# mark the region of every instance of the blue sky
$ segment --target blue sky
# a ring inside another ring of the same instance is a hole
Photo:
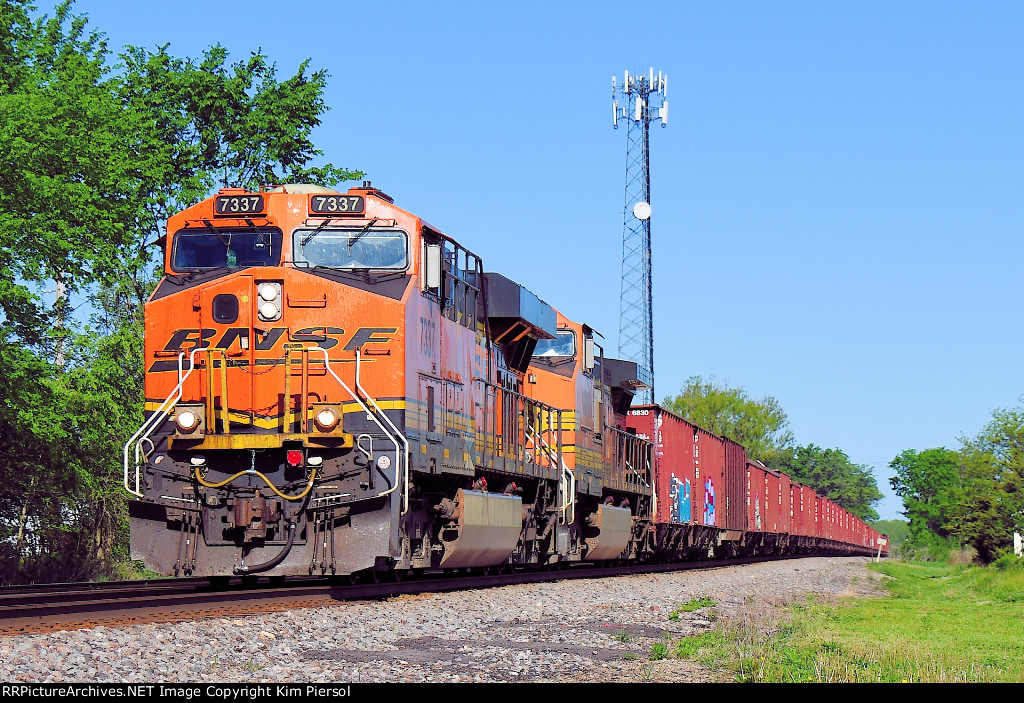
[[[617,344],[626,130],[611,126],[611,76],[652,67],[669,75],[670,124],[652,132],[655,364],[658,397],[676,392],[690,374],[713,375],[756,396],[775,395],[787,412],[798,443],[841,448],[856,462],[870,464],[888,494],[888,462],[904,448],[958,447],[957,437],[977,433],[995,408],[1015,405],[1024,390],[1024,328],[1015,317],[1020,309],[1024,175],[1024,5],[1018,2],[538,3],[177,2],[160,4],[79,0],[75,8],[108,36],[110,47],[171,45],[172,54],[194,56],[219,41],[239,60],[260,47],[287,77],[305,58],[331,74],[325,98],[331,109],[314,136],[327,161],[365,171],[373,183],[481,256],[486,266],[517,280],[572,318],[587,322]],[[883,518],[895,518],[902,505],[892,496],[878,506]]]

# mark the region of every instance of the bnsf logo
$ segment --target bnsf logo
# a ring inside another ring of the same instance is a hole
[[[328,351],[346,341],[343,349],[348,351],[360,349],[367,344],[388,344],[398,328],[358,328],[349,338],[343,328],[321,326],[304,328],[290,332],[287,327],[276,327],[256,333],[256,341],[254,345],[249,344],[250,328],[239,327],[225,329],[217,339],[218,331],[210,328],[186,328],[175,330],[161,351],[166,352],[183,352],[187,355],[196,348],[227,349],[238,346],[245,350],[251,347],[256,351],[272,351],[284,341],[293,344],[317,346]],[[164,371],[177,369],[177,362],[156,361],[148,371]]]

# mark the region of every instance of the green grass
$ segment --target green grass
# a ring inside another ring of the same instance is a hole
[[[707,631],[694,636],[681,639],[675,643],[674,654],[677,658],[692,659],[711,667],[715,667],[727,659],[730,648],[730,640],[720,631]]]
[[[652,646],[649,655],[649,660],[662,660],[667,658],[669,653],[668,647],[668,643],[664,641],[657,641]]]
[[[693,612],[704,608],[708,608],[716,606],[717,602],[710,598],[706,597],[692,599],[686,603],[680,605],[678,609],[672,611],[669,617],[670,620],[676,621],[680,620],[680,614],[684,612]]]
[[[811,681],[816,682],[1024,682],[1024,568],[994,569],[955,567],[932,563],[896,563],[871,566],[885,575],[890,594],[886,598],[852,600],[830,605],[810,600],[792,609],[785,620],[759,621],[748,618],[730,620],[716,630],[680,640],[668,648],[670,654],[726,669],[734,679],[746,681],[783,682]]]

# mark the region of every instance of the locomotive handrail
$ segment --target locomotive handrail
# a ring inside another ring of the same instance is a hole
[[[572,524],[575,520],[576,492],[576,479],[574,471],[570,470],[565,463],[561,460],[562,478],[568,485],[563,492],[563,502],[560,510],[562,514],[562,518],[563,524]],[[565,516],[568,510],[568,517]]]
[[[180,400],[184,383],[196,367],[195,356],[198,352],[207,349],[203,347],[195,347],[189,355],[189,371],[183,375],[183,363],[185,351],[178,353],[178,383],[167,398],[141,426],[137,432],[127,441],[123,449],[124,471],[124,486],[127,492],[139,498],[144,498],[144,494],[139,490],[140,484],[140,462],[141,445],[167,416],[171,408]],[[135,491],[129,486],[129,447],[133,442],[137,442],[135,449]]]
[[[485,381],[485,388],[493,389],[496,404],[500,400],[503,406],[510,399],[516,402],[516,411],[522,418],[533,418],[534,414],[530,408],[548,416],[547,421],[550,428],[557,433],[557,448],[552,447],[543,437],[544,432],[528,420],[522,428],[524,440],[529,440],[537,450],[545,455],[552,466],[561,470],[559,484],[562,494],[558,508],[563,524],[569,524],[575,520],[576,490],[576,477],[572,470],[567,467],[561,449],[562,410],[499,385]],[[509,439],[514,439],[518,448],[518,437]],[[497,409],[495,409],[495,423],[497,420]],[[506,429],[503,425],[503,436]],[[518,403],[522,404],[521,410]]]
[[[408,511],[409,473],[409,449],[408,440],[380,407],[374,398],[363,389],[360,383],[360,351],[357,347],[355,351],[356,364],[355,369],[355,387],[358,392],[364,394],[366,398],[383,417],[399,439],[404,447],[400,450],[394,438],[386,432],[374,415],[375,421],[396,446],[396,460],[398,464],[396,468],[396,477],[401,475],[401,482],[403,486],[403,505],[401,514],[405,515]]]
[[[320,347],[312,347],[310,352],[318,351],[324,353],[324,362],[326,370],[359,405],[369,418],[373,420],[381,430],[395,446],[396,452],[396,481],[392,487],[380,493],[376,497],[383,497],[395,491],[401,483],[405,484],[403,496],[403,515],[408,509],[408,463],[399,444],[370,408],[357,393],[353,392],[348,386],[334,371],[331,367],[327,349]],[[384,417],[405,446],[406,453],[408,449],[407,441],[373,399],[368,394],[367,397]],[[359,391],[362,391],[359,381],[360,358],[358,350],[356,350],[356,367],[355,371],[356,387]]]
[[[617,467],[621,464],[622,468],[636,477],[637,483],[650,488],[651,484],[647,477],[651,468],[649,464],[638,470],[630,460],[630,453],[636,453],[637,448],[649,447],[653,449],[653,443],[634,434],[626,432],[605,423],[605,428],[615,441],[608,443],[612,453],[612,460],[613,466]]]
[[[531,438],[537,447],[546,453],[549,458],[561,469],[561,476],[559,480],[562,491],[561,503],[559,509],[561,519],[564,524],[571,524],[575,518],[576,494],[575,496],[576,480],[574,472],[568,468],[560,454],[556,457],[551,455],[555,452],[535,428],[529,427],[533,434]],[[550,408],[548,413],[553,414],[560,411]],[[554,425],[554,419],[549,417],[549,424]],[[561,424],[561,418],[558,418],[559,428]],[[570,510],[568,520],[565,514]]]

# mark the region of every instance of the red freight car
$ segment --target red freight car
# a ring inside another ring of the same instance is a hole
[[[745,448],[738,443],[728,439],[724,439],[725,459],[725,470],[723,478],[723,486],[724,492],[720,501],[722,517],[721,526],[730,531],[743,531],[747,528],[745,511],[746,495],[745,479],[746,473],[746,455]]]
[[[791,485],[791,526],[792,542],[798,551],[802,552],[812,546],[815,534],[814,515],[814,504],[817,498],[814,492],[810,487],[794,482]]]
[[[630,409],[627,424],[629,430],[653,440],[657,506],[655,524],[659,549],[680,555],[706,553],[717,548],[725,554],[737,551],[746,526],[744,510],[746,495],[744,480],[746,460],[744,447],[722,438],[692,423],[657,405],[647,405]]]

